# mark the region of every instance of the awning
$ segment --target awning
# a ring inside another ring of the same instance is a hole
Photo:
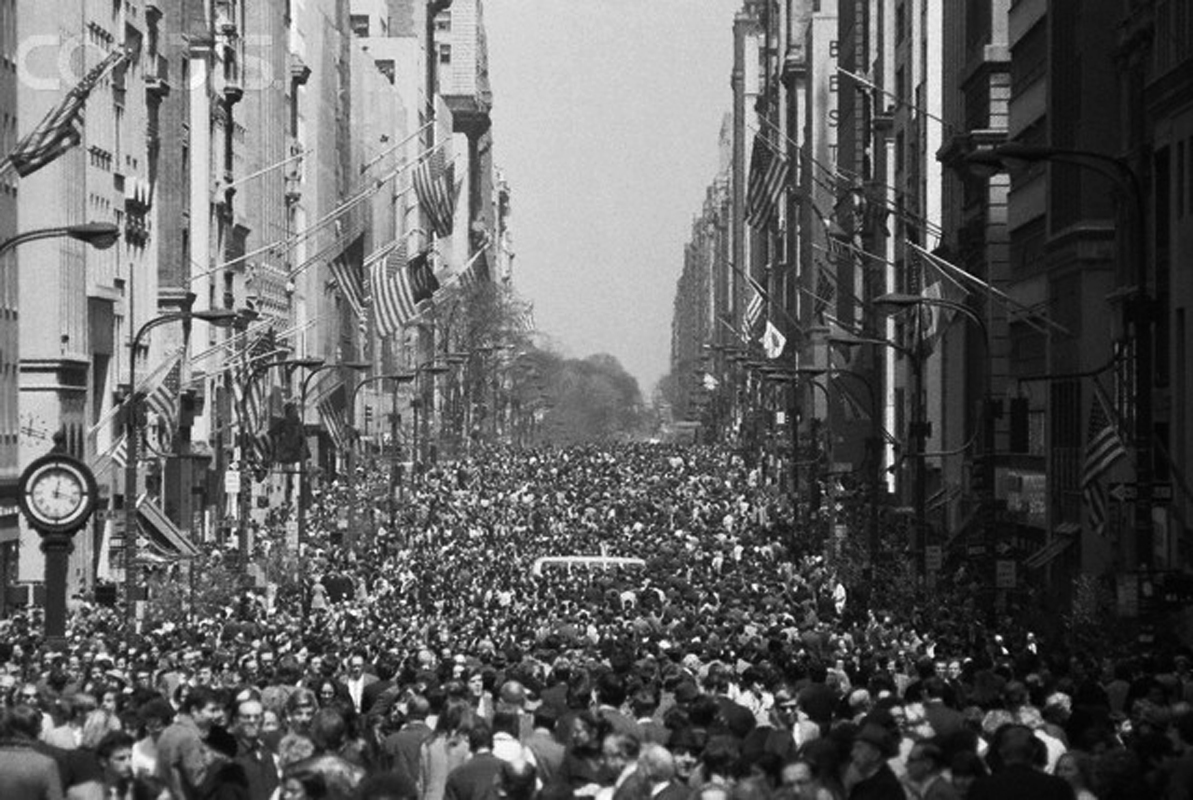
[[[160,551],[180,557],[190,558],[198,555],[199,551],[165,514],[155,501],[143,494],[137,501],[138,522],[142,532]]]
[[[1071,522],[1058,524],[1053,531],[1053,536],[1050,542],[1035,552],[1024,561],[1024,566],[1029,569],[1038,569],[1044,567],[1070,547],[1077,539],[1077,535],[1081,529],[1079,524]]]

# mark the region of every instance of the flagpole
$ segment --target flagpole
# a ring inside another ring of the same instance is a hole
[[[363,175],[366,172],[373,166],[415,138],[419,137],[431,126],[435,124],[436,120],[433,113],[428,122],[419,127],[415,132],[411,134],[362,165],[359,172]]]
[[[939,116],[927,111],[895,94],[884,89],[864,78],[837,65],[836,70],[856,82],[895,100],[898,104],[909,108],[920,114],[938,122],[947,130],[954,133],[958,132],[955,126]]]
[[[981,288],[989,294],[1033,317],[1037,317],[1050,327],[1058,332],[1071,337],[1072,333],[1063,325],[1054,321],[1046,315],[1038,314],[1003,291],[928,251],[912,242],[906,244],[919,254],[947,272]],[[1037,331],[1043,333],[1038,327],[1033,325]],[[1023,320],[1030,325],[1030,320]]]
[[[225,189],[230,189],[240,185],[248,181],[266,174],[292,161],[301,159],[315,151],[315,147],[311,146],[301,152],[288,157],[272,165],[263,168],[255,172],[223,185]]]

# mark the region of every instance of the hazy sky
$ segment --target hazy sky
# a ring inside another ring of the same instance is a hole
[[[494,157],[511,185],[514,282],[520,293],[533,302],[538,329],[556,340],[571,358],[609,352],[636,378],[648,403],[654,383],[667,371],[673,297],[692,220],[716,171],[718,137],[723,116],[731,108],[732,22],[742,0],[485,0],[493,100]]]

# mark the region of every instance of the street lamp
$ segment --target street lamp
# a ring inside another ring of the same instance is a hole
[[[113,223],[94,221],[80,224],[39,229],[20,233],[0,243],[0,255],[17,246],[32,241],[51,238],[71,238],[85,243],[99,250],[105,250],[113,246],[121,234],[119,227]]]
[[[348,407],[355,408],[356,397],[363,387],[371,383],[387,380],[394,380],[393,400],[394,418],[391,422],[394,442],[396,445],[396,432],[397,428],[396,415],[398,387],[402,384],[412,381],[415,377],[413,373],[393,373],[367,377],[358,382],[349,396]],[[348,469],[348,479],[349,495],[354,497],[355,479],[355,467]],[[391,467],[391,496],[390,500],[392,503],[393,470]]]
[[[306,427],[305,418],[308,392],[312,379],[319,373],[333,369],[349,369],[360,372],[369,370],[372,366],[367,362],[338,362],[327,364],[316,359],[320,365],[313,368],[306,376],[301,384],[300,397],[300,421],[302,425],[304,441],[306,437]],[[306,476],[307,453],[304,447],[299,464],[299,490],[297,506],[298,537],[298,549],[300,553],[306,538],[306,508],[308,497],[308,488]]]
[[[882,425],[877,396],[873,382],[860,373],[850,369],[803,367],[795,370],[796,374],[813,378],[825,374],[851,377],[861,382],[867,391],[871,421],[871,431],[867,444],[870,478],[870,506],[868,516],[867,549],[869,557],[869,574],[872,578],[872,571],[878,555],[879,533],[879,513],[881,474]],[[917,553],[917,566],[920,560]]]
[[[1154,476],[1152,453],[1153,419],[1152,396],[1153,329],[1155,311],[1149,291],[1148,253],[1146,238],[1147,200],[1140,177],[1126,159],[1095,151],[1009,142],[971,153],[966,158],[967,163],[989,173],[1006,170],[1013,162],[1031,163],[1045,161],[1067,163],[1095,171],[1110,180],[1127,199],[1123,208],[1131,241],[1129,247],[1118,241],[1118,257],[1125,273],[1130,268],[1136,285],[1127,288],[1130,301],[1123,304],[1122,315],[1123,331],[1132,330],[1134,341],[1134,440],[1137,493],[1134,508],[1134,524],[1137,563],[1142,568],[1150,568],[1154,558],[1152,513]]]
[[[916,337],[916,347],[909,348],[881,339],[869,340],[874,344],[883,344],[910,356],[916,385],[913,395],[914,404],[911,437],[915,449],[907,455],[915,458],[914,507],[916,526],[917,576],[925,573],[927,510],[926,477],[926,441],[929,430],[924,397],[923,360],[926,356],[921,335]],[[977,424],[984,427],[990,423],[986,407],[989,401],[990,385],[990,337],[986,322],[966,305],[945,299],[912,294],[891,293],[875,297],[871,302],[876,310],[892,309],[903,310],[927,305],[950,310],[963,314],[978,326],[986,353],[985,364],[984,397],[981,418]],[[986,493],[993,492],[993,477],[988,475]],[[992,443],[986,441],[986,450],[989,457]],[[986,537],[993,533],[987,525]]]
[[[241,572],[246,572],[249,564],[248,519],[250,511],[248,486],[244,485],[241,489],[239,505],[240,509],[238,525],[238,552]],[[323,364],[323,359],[296,358],[266,363],[258,363],[246,379],[250,382],[257,379],[272,369],[285,367],[287,378],[298,368],[313,369]],[[250,446],[248,424],[242,424],[240,430],[240,446],[242,475],[247,471],[243,469],[246,462]],[[241,420],[247,420],[247,413],[241,413]]]
[[[182,322],[184,326],[184,339],[189,337],[190,322],[196,319],[223,327],[232,325],[240,316],[234,311],[217,309],[192,311],[196,296],[189,292],[183,300],[181,311],[163,315],[145,322],[136,332],[130,344],[129,355],[129,393],[126,403],[125,434],[126,438],[126,464],[124,494],[125,527],[124,544],[125,548],[126,622],[131,633],[135,625],[135,612],[137,531],[138,439],[138,412],[139,400],[136,388],[136,356],[142,336],[155,327],[169,323]]]
[[[425,392],[420,385],[420,376],[425,373],[436,375],[445,373],[449,369],[446,365],[430,360],[418,365],[414,370],[415,390],[415,397],[412,402],[414,418],[413,423],[414,435],[413,456],[414,462],[412,472],[423,462],[421,449],[425,444],[426,435],[420,436],[420,426],[427,424],[433,412],[433,408],[420,417],[419,411],[422,405]]]

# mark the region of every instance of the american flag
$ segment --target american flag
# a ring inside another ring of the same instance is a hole
[[[91,91],[104,76],[128,57],[126,51],[120,49],[110,53],[97,65],[90,70],[77,85],[72,88],[58,105],[51,109],[38,125],[18,143],[7,160],[19,175],[23,177],[33,173],[52,162],[81,141],[80,123],[85,105]]]
[[[1088,508],[1092,527],[1095,533],[1102,534],[1105,527],[1107,500],[1105,487],[1101,484],[1101,477],[1118,461],[1127,455],[1125,446],[1116,426],[1109,416],[1101,387],[1095,383],[1090,413],[1087,442],[1082,468],[1082,494]]]
[[[757,229],[767,229],[778,219],[780,204],[786,187],[788,172],[788,160],[781,155],[775,152],[771,144],[761,135],[757,135],[754,141],[747,187],[746,210],[746,218],[749,225]]]
[[[380,337],[389,336],[420,314],[419,304],[430,299],[440,287],[430,267],[428,252],[423,252],[408,261],[406,246],[403,241],[384,259],[379,259],[372,265],[370,279],[376,312],[377,332]]]
[[[459,189],[454,177],[454,163],[445,163],[444,147],[438,147],[416,167],[413,173],[413,186],[419,202],[428,217],[430,227],[437,237],[443,238],[452,235],[454,211]]]
[[[146,399],[147,407],[157,415],[158,441],[163,450],[170,449],[179,422],[181,358],[177,358],[162,380],[149,394]]]
[[[836,283],[829,277],[827,265],[818,262],[816,284],[814,292],[813,313],[818,319],[822,319],[823,315],[828,308],[836,299]]]
[[[472,262],[459,275],[459,282],[462,287],[467,289],[480,283],[490,281],[491,279],[486,253],[482,249],[474,256]]]
[[[343,253],[331,261],[329,268],[342,295],[358,319],[365,319],[365,308],[366,301],[363,283],[360,273]]]
[[[764,302],[763,297],[756,287],[752,287],[752,296],[746,307],[743,317],[741,334],[743,341],[749,342],[752,339],[753,333],[762,314]]]
[[[334,403],[335,392],[331,392],[317,403],[317,409],[337,449],[345,450],[348,444],[347,425],[343,410]]]

